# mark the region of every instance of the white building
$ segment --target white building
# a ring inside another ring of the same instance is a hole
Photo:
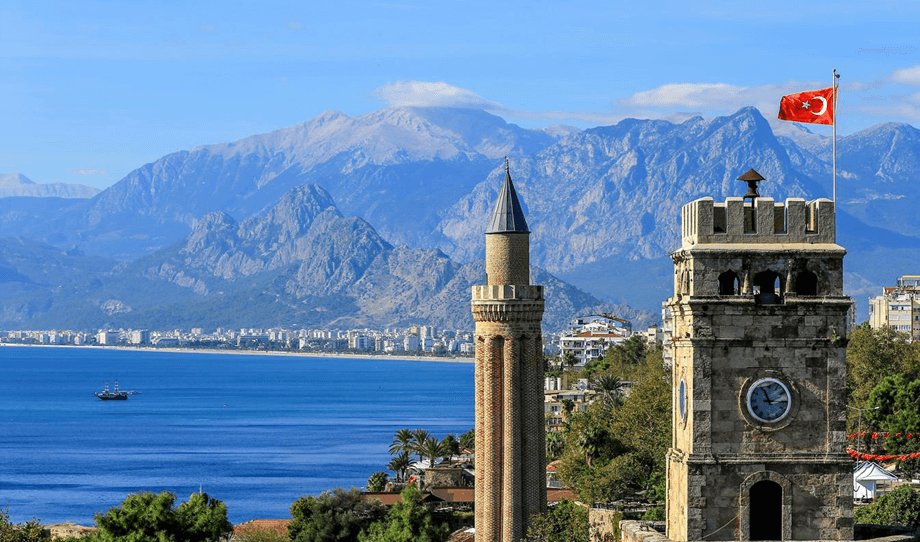
[[[869,299],[869,324],[874,329],[888,327],[897,331],[908,334],[911,340],[920,340],[920,275],[905,275],[898,278],[898,285],[894,287],[885,287],[881,295]]]
[[[603,358],[608,348],[625,342],[631,334],[631,324],[625,320],[607,315],[595,315],[595,316],[575,318],[570,324],[570,330],[561,334],[559,340],[559,349],[563,357],[569,353],[573,354],[577,360],[577,364],[582,365],[592,360]]]

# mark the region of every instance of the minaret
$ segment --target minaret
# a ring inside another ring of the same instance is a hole
[[[506,173],[486,235],[486,259],[487,285],[472,286],[472,311],[476,326],[475,398],[476,404],[475,443],[476,457],[475,509],[476,542],[517,542],[523,538],[532,515],[546,510],[545,453],[545,432],[543,408],[542,317],[544,308],[543,287],[530,284],[529,249],[529,230],[510,176],[506,158]]]

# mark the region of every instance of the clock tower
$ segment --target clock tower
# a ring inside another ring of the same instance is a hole
[[[667,301],[672,330],[673,440],[668,459],[667,537],[674,540],[852,540],[852,459],[845,453],[846,389],[845,335],[850,299],[842,292],[843,248],[835,243],[835,203],[826,199],[811,201],[791,197],[782,203],[758,195],[756,183],[764,179],[752,169],[738,180],[748,181],[750,189],[745,198],[728,198],[720,204],[707,197],[686,204],[682,210],[682,245],[671,254],[674,264],[674,296]]]

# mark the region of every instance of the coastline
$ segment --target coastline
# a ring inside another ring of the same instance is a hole
[[[72,348],[77,349],[90,349],[147,352],[158,352],[192,354],[220,354],[270,356],[285,356],[317,358],[365,359],[383,361],[418,361],[452,363],[474,363],[474,358],[458,357],[416,356],[406,356],[379,354],[346,353],[328,352],[272,351],[263,351],[203,348],[188,349],[175,347],[157,348],[146,348],[134,346],[111,346],[89,345],[84,346],[6,343],[0,343],[0,347]]]

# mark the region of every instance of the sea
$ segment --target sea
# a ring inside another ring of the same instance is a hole
[[[290,517],[289,508],[296,499],[336,488],[364,487],[371,473],[387,469],[389,446],[398,428],[423,428],[440,438],[451,432],[458,436],[474,427],[473,363],[388,359],[150,351],[77,347],[21,347],[4,345],[0,347],[0,509],[7,508],[14,523],[38,518],[44,524],[69,522],[92,526],[94,515],[119,505],[127,495],[143,491],[176,493],[179,503],[200,490],[226,503],[230,522],[239,523],[252,519]],[[94,396],[107,381],[111,389],[117,379],[121,390],[137,390],[127,401],[101,401]]]

